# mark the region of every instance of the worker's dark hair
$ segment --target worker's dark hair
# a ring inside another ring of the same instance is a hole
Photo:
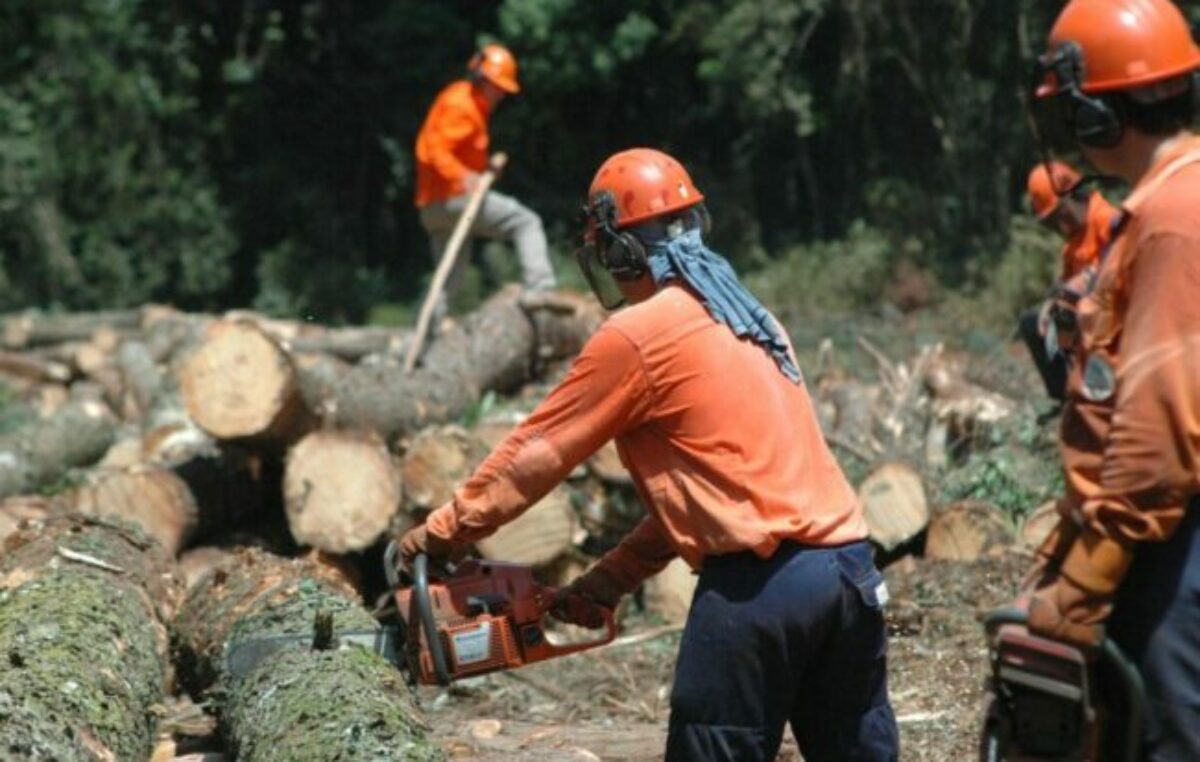
[[[1107,97],[1113,99],[1116,108],[1126,124],[1144,134],[1158,136],[1171,135],[1190,127],[1195,119],[1197,107],[1196,84],[1194,78],[1186,91],[1177,95],[1152,103],[1141,103],[1127,93],[1117,93]]]

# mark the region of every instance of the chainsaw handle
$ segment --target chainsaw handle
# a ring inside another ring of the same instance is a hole
[[[1129,713],[1127,719],[1125,761],[1134,762],[1140,758],[1143,728],[1148,712],[1148,704],[1143,679],[1140,672],[1111,638],[1105,637],[1100,648],[1101,656],[1112,665],[1119,676],[1129,699]],[[985,630],[991,635],[1004,625],[1028,626],[1028,611],[1010,606],[994,610],[985,616],[984,622]]]
[[[452,681],[436,622],[429,590],[428,575],[428,556],[424,553],[418,553],[413,560],[413,598],[426,639],[438,684],[447,687]]]
[[[542,643],[530,649],[536,652],[541,659],[554,658],[591,649],[611,643],[617,637],[617,627],[614,610],[597,604],[593,604],[599,609],[603,621],[604,633],[595,639],[579,643],[574,643],[563,645],[557,645],[543,639]],[[543,623],[541,630],[545,632],[544,620],[547,615],[553,616],[550,611],[545,610],[542,617]]]

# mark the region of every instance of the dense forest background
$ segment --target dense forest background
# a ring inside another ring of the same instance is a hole
[[[520,59],[524,94],[501,105],[493,121],[493,143],[513,158],[500,186],[542,213],[560,257],[569,251],[578,203],[598,163],[615,150],[641,144],[667,149],[689,165],[715,216],[715,243],[746,273],[787,272],[792,280],[760,279],[774,287],[813,292],[814,307],[871,302],[887,291],[897,303],[934,301],[942,294],[1008,288],[1014,298],[1043,285],[1053,266],[1054,242],[1023,217],[1024,174],[1036,157],[1023,116],[1025,74],[1061,4],[1029,0],[623,0],[5,0],[0,6],[0,309],[120,306],[156,299],[195,309],[242,305],[325,320],[362,320],[378,305],[418,301],[433,264],[412,203],[412,144],[425,111],[441,85],[458,76],[475,46],[490,39],[506,43]],[[998,274],[1014,253],[1041,258]]]

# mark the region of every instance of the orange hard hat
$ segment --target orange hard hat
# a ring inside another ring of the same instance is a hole
[[[509,94],[515,94],[519,92],[520,88],[517,77],[517,65],[515,57],[506,47],[498,44],[488,44],[475,54],[468,65],[469,69]]]
[[[1049,35],[1049,55],[1071,42],[1079,48],[1083,58],[1082,79],[1078,84],[1083,92],[1091,94],[1139,88],[1179,77],[1200,67],[1200,51],[1191,35],[1189,27],[1178,7],[1169,0],[1071,0],[1060,14]],[[1052,95],[1063,83],[1055,82],[1052,73],[1050,80],[1042,83],[1037,95]]]
[[[1061,162],[1051,161],[1048,168],[1046,163],[1038,163],[1029,174],[1027,186],[1028,194],[1033,212],[1039,220],[1049,217],[1058,207],[1061,197],[1076,187],[1081,180],[1080,174],[1073,168]]]
[[[672,157],[658,150],[646,148],[634,148],[614,154],[601,165],[590,186],[588,196],[591,206],[603,195],[611,198],[614,227],[618,229],[630,227],[650,219],[691,207],[702,202],[704,198],[682,165]]]

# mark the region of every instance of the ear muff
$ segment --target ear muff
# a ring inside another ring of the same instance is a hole
[[[606,191],[593,198],[589,204],[596,237],[595,245],[602,265],[618,280],[629,281],[638,279],[648,271],[647,252],[643,243],[632,233],[621,231],[616,227],[616,204],[612,194]]]
[[[1118,100],[1104,96],[1092,96],[1082,90],[1085,62],[1083,50],[1077,43],[1069,41],[1058,47],[1051,59],[1043,64],[1044,70],[1053,71],[1058,85],[1058,93],[1052,97],[1065,98],[1067,102],[1068,127],[1075,138],[1082,145],[1095,148],[1112,148],[1120,142],[1124,133],[1124,121],[1121,114]]]

